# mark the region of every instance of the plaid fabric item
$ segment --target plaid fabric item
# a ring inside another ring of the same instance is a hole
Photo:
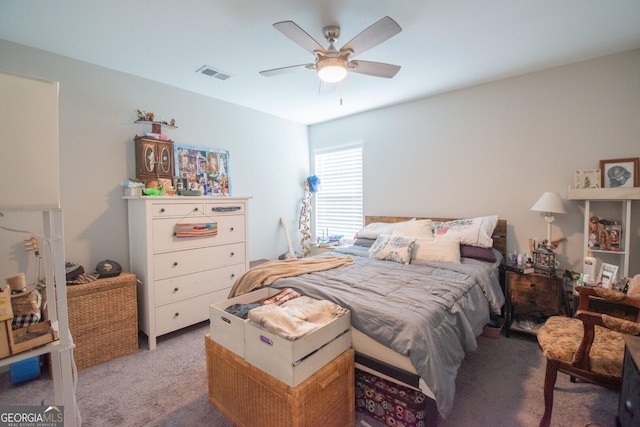
[[[36,314],[23,314],[15,315],[12,324],[12,329],[17,329],[25,327],[39,323],[41,319],[41,314],[40,313]]]
[[[98,274],[90,273],[84,273],[72,279],[67,281],[67,285],[71,285],[84,284],[90,283],[98,279]]]

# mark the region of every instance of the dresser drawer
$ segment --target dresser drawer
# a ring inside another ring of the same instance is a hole
[[[214,303],[227,299],[230,289],[223,289],[199,296],[158,307],[155,310],[157,334],[160,335],[209,319],[209,306]]]
[[[245,272],[246,263],[242,263],[225,267],[204,271],[183,276],[160,280],[155,281],[155,305],[158,306],[199,295],[205,294],[210,292],[224,289],[228,291],[239,277]]]
[[[151,208],[151,214],[153,218],[171,217],[180,216],[178,217],[191,216],[202,216],[204,211],[204,207],[203,203],[181,203],[177,204],[165,203],[167,204],[159,203],[154,203]]]
[[[190,217],[182,219],[168,218],[157,219],[153,220],[153,248],[154,252],[166,251],[200,247],[224,244],[246,240],[245,219],[245,215],[230,215],[226,216],[220,215],[215,216],[211,215],[206,216],[194,218]],[[192,223],[204,223],[217,222],[217,234],[191,237],[175,237],[175,227],[177,223]]]
[[[560,281],[554,277],[547,277],[528,275],[509,274],[509,282],[511,299],[512,305],[523,305],[534,306],[540,311],[546,311],[561,312],[561,294]]]
[[[165,279],[208,270],[219,267],[236,264],[245,261],[245,242],[232,244],[195,249],[184,250],[175,252],[158,254],[153,256],[154,272],[155,280]]]

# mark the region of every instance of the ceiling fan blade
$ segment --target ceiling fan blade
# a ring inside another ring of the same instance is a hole
[[[298,68],[310,68],[314,67],[314,64],[301,64],[297,65],[282,67],[262,71],[258,72],[263,76],[268,77],[285,74],[293,71]]]
[[[377,77],[390,78],[394,77],[401,68],[400,66],[384,63],[367,61],[353,60],[349,63],[354,67],[349,69],[349,71],[356,73],[368,75]]]
[[[317,51],[324,52],[325,50],[316,40],[296,24],[292,21],[281,21],[272,25],[288,38],[313,54]]]
[[[386,16],[370,26],[357,35],[340,49],[340,53],[351,49],[353,51],[353,55],[358,55],[372,48],[402,31],[401,27],[391,18]]]

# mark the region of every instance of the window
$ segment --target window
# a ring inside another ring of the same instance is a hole
[[[345,239],[351,239],[363,226],[362,144],[329,151],[318,151],[314,153],[315,161],[315,173],[320,179],[319,191],[315,195],[315,210],[316,238],[325,235],[343,235]]]

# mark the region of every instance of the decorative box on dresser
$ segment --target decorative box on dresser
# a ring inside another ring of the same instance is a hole
[[[155,349],[157,337],[208,319],[210,304],[226,299],[233,284],[249,267],[248,255],[248,197],[166,196],[150,197],[128,197],[129,245],[131,270],[138,277],[138,309],[140,330],[148,336],[149,349]],[[184,237],[176,235],[175,230],[178,225],[193,224],[196,228],[217,226],[217,233]]]

